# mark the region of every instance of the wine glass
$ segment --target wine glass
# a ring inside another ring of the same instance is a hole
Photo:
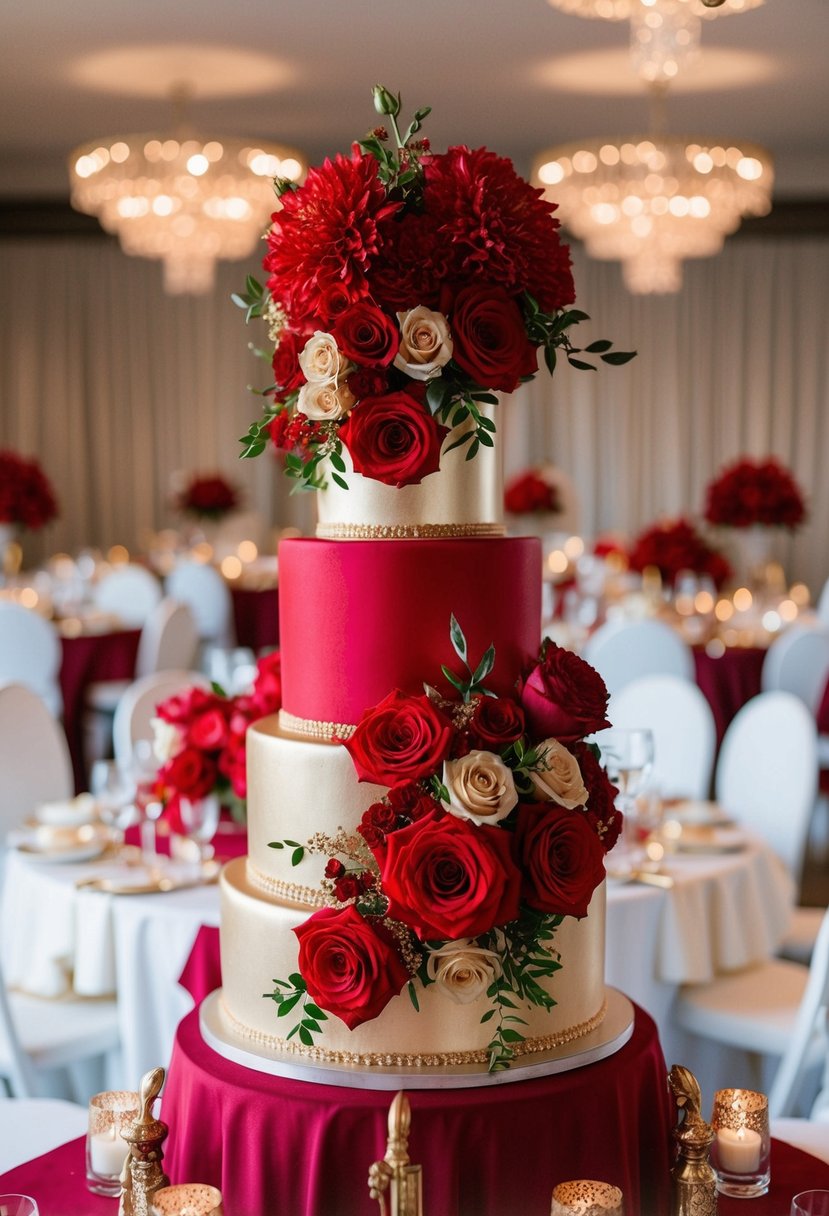
[[[95,799],[99,816],[109,829],[117,848],[123,846],[125,830],[132,822],[136,813],[136,784],[128,767],[113,760],[95,760],[90,771],[90,791]]]
[[[823,1189],[815,1189],[802,1192],[794,1196],[791,1201],[790,1216],[829,1216],[829,1190]]]
[[[6,1216],[39,1216],[39,1208],[36,1200],[28,1196],[17,1194],[0,1194],[0,1211]]]
[[[130,765],[136,790],[136,803],[140,816],[141,851],[144,863],[152,867],[157,863],[156,830],[156,823],[163,811],[163,804],[156,791],[156,783],[159,765],[150,740],[140,739],[134,742]]]
[[[641,841],[637,841],[636,822],[636,806],[638,797],[645,791],[653,765],[654,751],[653,733],[650,729],[613,727],[597,733],[593,738],[600,750],[602,764],[610,781],[620,789],[615,804],[625,816],[625,828],[622,840],[623,851],[627,853],[631,866],[635,863],[642,851]]]
[[[188,838],[195,842],[198,847],[198,862],[200,870],[213,854],[213,847],[209,844],[216,832],[220,815],[220,805],[218,797],[212,793],[200,798],[192,798],[180,797],[178,805],[180,818]]]

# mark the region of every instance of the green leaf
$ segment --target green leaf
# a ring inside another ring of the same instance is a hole
[[[490,645],[479,663],[472,676],[472,681],[473,685],[480,683],[493,669],[495,661],[495,650],[494,645]]]
[[[332,451],[330,458],[332,466],[337,470],[344,473],[346,470],[346,464],[339,453]]]
[[[453,613],[450,616],[450,639],[457,655],[464,663],[468,665],[467,654],[467,641],[460,625]]]
[[[309,1000],[305,1004],[304,1009],[305,1013],[311,1017],[319,1021],[327,1020],[327,1014],[322,1010],[313,1002]]]
[[[480,1020],[480,1023],[483,1024],[489,1021],[495,1014],[495,1009],[490,1009],[483,1014]]]
[[[607,351],[611,349],[612,345],[612,341],[601,339],[603,340],[597,340],[591,343],[584,348],[585,353],[599,353]]]
[[[292,995],[285,998],[280,1004],[276,1014],[280,1017],[284,1016],[297,1005],[302,996],[302,992],[298,991]]]
[[[457,439],[443,450],[446,453],[467,443],[473,440],[474,434],[475,433],[471,430],[465,432]],[[466,459],[470,459],[468,455]]]
[[[280,850],[284,847],[283,842],[279,841],[275,841],[273,842],[269,842],[268,847],[275,849],[280,849]]]
[[[465,458],[468,462],[476,456],[480,445],[477,436],[472,442]]]
[[[302,1020],[301,1026],[307,1029],[311,1033],[322,1033],[322,1027],[314,1019],[307,1017]]]
[[[503,1041],[511,1043],[524,1042],[524,1037],[520,1032],[507,1028],[501,1030],[501,1037]]]
[[[580,370],[596,370],[592,364],[576,359],[568,355],[568,361],[571,366]]]
[[[417,996],[414,985],[410,980],[407,986],[408,991],[411,1002],[416,1012],[420,1012],[420,1009]]]
[[[444,665],[442,665],[441,669],[444,676],[454,688],[463,694],[467,691],[465,683],[458,679],[449,668]]]
[[[435,414],[443,405],[447,397],[451,394],[451,390],[447,384],[440,378],[436,378],[428,382],[426,392],[426,400],[432,414]]]
[[[494,441],[491,435],[485,430],[478,430],[477,441],[483,446],[491,448],[494,447]]]
[[[306,989],[306,984],[303,976],[299,972],[295,973],[291,973],[288,977],[289,981],[294,987],[296,989],[304,992]]]
[[[550,345],[546,345],[544,354],[545,362],[548,372],[552,375],[555,371],[557,363],[557,357],[555,348]]]
[[[296,848],[301,847],[300,842],[294,841],[296,840],[285,839],[283,844]]]
[[[611,352],[601,356],[603,362],[612,365],[622,365],[627,363],[637,356],[637,351],[629,352]]]
[[[452,428],[454,428],[466,421],[469,416],[469,409],[461,403],[455,411],[452,417],[451,424]]]
[[[496,426],[493,420],[484,415],[480,415],[478,421],[479,430],[481,428],[494,434],[496,431]]]
[[[305,1046],[312,1047],[313,1045],[313,1039],[312,1035],[305,1025],[300,1024],[299,1029],[299,1036],[300,1040]]]
[[[337,473],[335,471],[332,475],[332,479],[336,485],[345,490],[348,490],[348,485],[344,478]]]
[[[299,848],[294,849],[291,858],[291,862],[292,866],[297,866],[303,861],[305,850],[301,845]]]

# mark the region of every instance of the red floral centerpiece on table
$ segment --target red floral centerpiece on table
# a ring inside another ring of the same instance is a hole
[[[789,470],[774,457],[763,460],[741,459],[723,469],[707,487],[706,494],[705,519],[712,524],[741,529],[757,526],[766,527],[783,527],[793,530],[806,520],[806,509],[803,494]]]
[[[31,530],[38,530],[58,516],[58,505],[51,485],[36,459],[28,460],[9,450],[0,450],[0,524],[14,525]]]
[[[631,569],[642,572],[646,567],[658,567],[664,582],[672,584],[681,571],[690,571],[710,577],[718,589],[730,576],[732,571],[729,563],[723,555],[708,544],[689,520],[681,518],[655,524],[645,529],[634,541],[629,554],[629,561]]]
[[[366,811],[355,834],[317,835],[306,844],[276,840],[271,847],[293,849],[293,864],[300,865],[306,851],[329,855],[322,889],[326,904],[295,930],[299,943],[299,973],[278,981],[271,997],[285,1015],[302,1000],[293,1034],[309,1047],[331,1013],[351,1028],[372,1019],[407,985],[416,1009],[418,988],[436,984],[447,999],[466,1004],[486,993],[492,1005],[481,1021],[491,1021],[490,1069],[507,1068],[522,1039],[519,1003],[551,1008],[556,1002],[539,980],[549,980],[561,966],[552,943],[563,917],[585,917],[592,894],[605,877],[604,857],[619,835],[622,819],[614,804],[616,792],[584,737],[607,726],[608,692],[599,674],[574,654],[547,642],[511,698],[488,694],[484,684],[496,660],[492,646],[473,668],[459,624],[452,617],[450,638],[467,674],[463,679],[442,668],[455,696],[447,697],[427,685],[425,695],[407,696],[397,689],[364,715],[345,744],[359,779],[387,787],[388,793]]]
[[[179,510],[198,518],[217,521],[234,510],[239,504],[239,495],[235,487],[220,474],[197,474],[192,477],[177,498],[176,503]]]
[[[419,109],[404,132],[399,127],[400,99],[378,85],[374,90],[375,108],[389,122],[353,145],[350,156],[339,155],[310,170],[305,184],[276,181],[281,208],[273,217],[264,265],[268,278],[265,290],[252,276],[235,303],[267,321],[274,379],[265,413],[243,439],[243,455],[257,455],[270,441],[286,453],[285,471],[307,487],[324,487],[327,477],[345,488],[345,448],[357,473],[395,487],[417,484],[439,468],[441,453],[467,444],[467,460],[493,443],[494,424],[487,412],[499,392],[509,393],[536,375],[541,351],[551,374],[560,348],[574,367],[591,368],[571,342],[568,330],[587,315],[570,307],[575,299],[569,252],[560,240],[554,206],[517,174],[511,162],[487,150],[458,146],[437,154],[419,133],[430,108]],[[632,357],[600,339],[583,349],[609,363],[622,364]],[[449,430],[458,427],[457,437],[444,446]]]
[[[195,686],[157,705],[154,723],[154,751],[162,766],[158,770],[155,793],[165,805],[165,815],[173,832],[185,834],[178,806],[182,798],[197,800],[215,794],[240,822],[245,820],[246,780],[246,735],[248,727],[260,718],[277,711],[281,705],[280,657],[277,651],[258,660],[256,678],[251,693],[228,697],[216,686],[210,691]]]
[[[541,470],[529,469],[513,478],[506,486],[504,496],[504,507],[509,514],[553,514],[561,512],[562,507],[557,486],[542,475]]]

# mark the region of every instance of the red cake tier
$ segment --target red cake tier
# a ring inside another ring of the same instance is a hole
[[[540,542],[537,538],[433,539],[397,541],[335,541],[302,538],[282,541],[279,552],[279,588],[283,710],[289,715],[314,723],[356,724],[364,710],[378,703],[395,687],[411,694],[422,694],[424,681],[446,692],[452,691],[441,675],[441,664],[464,674],[449,638],[450,614],[455,614],[467,638],[470,664],[476,664],[491,643],[496,647],[495,666],[485,685],[500,694],[509,693],[529,659],[537,654],[540,641],[541,566]]]

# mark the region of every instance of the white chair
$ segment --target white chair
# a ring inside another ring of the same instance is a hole
[[[198,638],[195,619],[190,606],[165,596],[151,612],[142,628],[136,655],[135,677],[140,678],[160,671],[189,669],[195,661],[198,649]],[[96,681],[87,690],[87,707],[100,712],[111,714],[131,683],[128,679]]]
[[[189,605],[195,618],[199,639],[203,642],[209,642],[224,646],[233,646],[234,639],[231,595],[224,578],[212,565],[191,561],[183,561],[176,566],[166,579],[166,592],[170,596]]]
[[[120,1041],[116,1003],[114,999],[67,998],[58,1000],[38,998],[7,989],[0,967],[0,1077],[7,1081],[13,1096],[26,1098],[41,1096],[67,1097],[71,1095],[71,1071],[77,1071],[82,1064],[99,1065],[97,1072],[89,1070],[87,1083],[100,1087],[104,1080],[104,1063],[107,1054],[118,1049]]]
[[[608,716],[615,726],[630,728],[642,727],[651,730],[654,740],[653,780],[663,796],[703,800],[709,797],[716,738],[716,730],[712,711],[706,698],[695,684],[673,675],[650,675],[627,684],[611,698]]]
[[[2,601],[0,605],[0,681],[14,682],[25,685],[41,698],[56,719],[62,715],[62,701],[58,679],[61,656],[60,643],[57,633],[51,624],[32,610],[16,603]]]
[[[691,649],[670,626],[655,620],[606,622],[589,637],[582,652],[583,658],[601,673],[611,695],[618,693],[625,685],[641,677],[658,674],[670,674],[690,681],[694,681],[694,664]]]
[[[158,580],[148,569],[135,563],[130,563],[113,568],[93,587],[93,601],[99,611],[117,616],[127,627],[141,627],[162,598],[162,589]]]
[[[14,827],[40,803],[72,798],[74,790],[72,766],[65,734],[42,700],[28,688],[19,683],[0,684],[0,836],[0,851],[8,830]]]
[[[88,1108],[76,1103],[61,1099],[0,1097],[0,1175],[85,1134],[88,1124]]]
[[[827,1058],[826,1017],[827,993],[829,989],[829,914],[824,914],[810,967],[783,959],[771,959],[755,966],[722,976],[706,984],[686,986],[679,993],[674,1011],[675,1022],[685,1031],[735,1049],[780,1059],[769,1094],[769,1115],[774,1118],[796,1114],[805,1072]]]
[[[817,711],[829,677],[829,627],[816,627],[804,625],[793,625],[778,637],[769,648],[764,659],[761,678],[763,691],[780,690],[792,693],[800,699],[814,715]]]
[[[726,813],[762,836],[798,881],[801,873],[810,818],[816,797],[818,776],[816,727],[813,717],[798,698],[789,692],[764,692],[748,701],[734,717],[722,741],[715,777],[716,799]]]
[[[822,588],[818,601],[816,609],[817,615],[819,619],[824,625],[829,626],[829,579],[828,577]]]
[[[209,688],[209,682],[203,674],[188,670],[171,670],[152,673],[133,682],[123,695],[116,708],[113,721],[113,747],[115,760],[123,764],[128,764],[132,757],[135,743],[142,739],[151,740],[153,736],[151,722],[158,704],[169,697],[193,686]]]

